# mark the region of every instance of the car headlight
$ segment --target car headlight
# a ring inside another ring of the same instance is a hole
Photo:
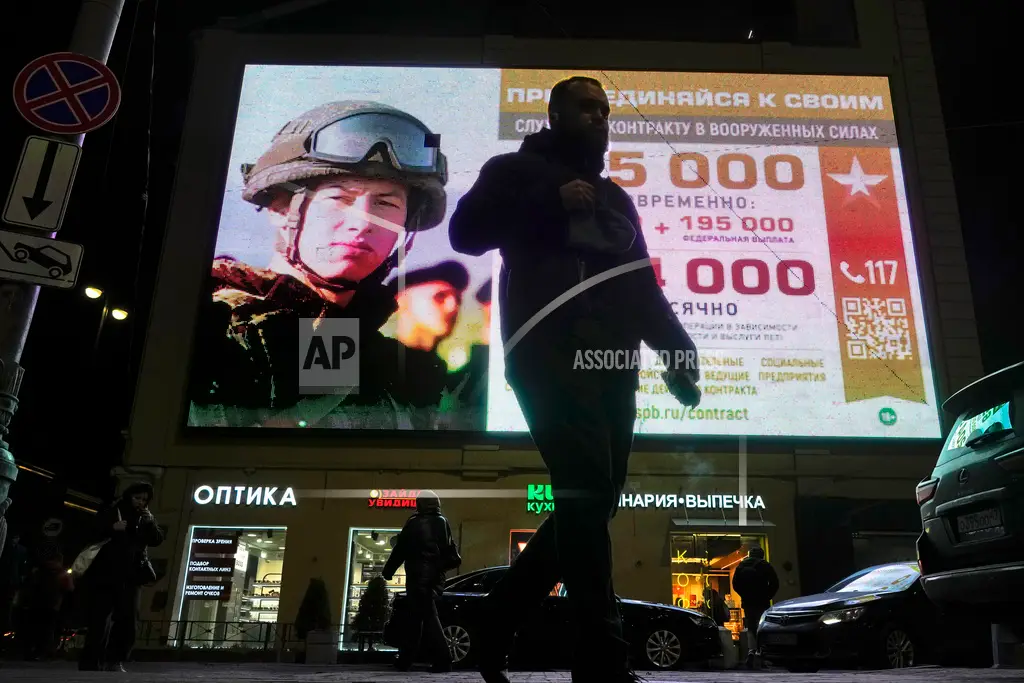
[[[767,611],[763,613],[762,613],[759,620],[758,625],[759,628],[765,621],[767,615]]]
[[[820,618],[820,622],[825,625],[831,625],[850,622],[854,621],[861,617],[864,611],[864,607],[827,612]]]

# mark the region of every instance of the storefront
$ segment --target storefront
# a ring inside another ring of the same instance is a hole
[[[778,600],[796,596],[800,593],[795,561],[796,540],[794,531],[791,483],[764,479],[757,480],[757,492],[720,493],[736,481],[708,479],[697,490],[694,479],[658,477],[656,486],[640,480],[631,483],[619,500],[619,510],[612,525],[616,589],[628,597],[711,612],[708,599],[719,595],[731,612],[727,626],[737,639],[742,628],[743,606],[731,583],[736,568],[751,547],[760,546],[781,577]],[[526,513],[536,521],[555,509],[550,484],[531,484],[526,487]],[[508,553],[510,563],[520,553],[536,527],[525,527],[510,529]]]
[[[356,632],[353,625],[359,610],[360,600],[371,579],[381,575],[399,533],[399,528],[354,528],[349,529],[348,579],[345,586],[345,596],[343,600],[341,621],[343,625],[340,636],[342,649],[350,649],[358,647]],[[396,572],[392,580],[387,582],[387,588],[391,595],[404,591],[405,585],[405,569],[403,564]]]
[[[733,576],[737,567],[752,547],[760,547],[766,552],[766,559],[771,560],[767,533],[735,532],[724,530],[716,532],[679,531],[671,533],[672,592],[674,605],[698,610],[712,616],[714,601],[720,598],[729,609],[730,619],[724,625],[733,632],[735,639],[743,628],[743,609],[740,597],[733,588]]]
[[[181,634],[189,646],[211,648],[259,646],[274,629],[256,625],[277,624],[283,578],[287,533],[287,527],[233,527],[196,525],[190,529],[183,584],[179,594],[177,622],[189,624],[188,633]]]
[[[415,506],[415,497],[421,488],[438,491],[463,558],[462,573],[511,563],[555,505],[549,486],[535,475],[510,476],[485,485],[452,475],[355,474],[337,471],[267,470],[255,473],[170,470],[158,484],[155,515],[170,528],[167,542],[152,552],[172,570],[143,599],[143,619],[175,623],[166,641],[188,647],[225,648],[287,640],[311,579],[322,579],[327,586],[331,612],[343,648],[358,647],[359,638],[353,625],[369,581],[383,570],[395,538]],[[736,477],[660,476],[630,477],[611,525],[616,590],[624,597],[705,610],[712,590],[730,607],[729,629],[741,631],[743,603],[732,587],[735,568],[753,545],[762,547],[780,578],[779,601],[810,592],[800,579],[806,564],[815,569],[816,555],[831,553],[822,539],[844,535],[844,554],[820,560],[855,565],[906,553],[910,531],[885,525],[878,515],[894,517],[894,507],[848,497],[845,503],[828,503],[842,518],[824,514],[820,503],[803,513],[799,559],[794,481],[751,476],[746,491],[739,491]],[[392,595],[405,589],[404,567],[399,569],[386,588]],[[851,519],[857,524],[839,523],[858,510]]]

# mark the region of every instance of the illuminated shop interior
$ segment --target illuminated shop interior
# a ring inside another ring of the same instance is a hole
[[[733,634],[735,641],[743,627],[743,615],[740,596],[733,591],[732,580],[736,567],[746,556],[749,548],[758,545],[764,549],[766,557],[770,562],[770,553],[766,535],[760,534],[718,533],[688,533],[672,532],[671,538],[672,595],[675,606],[699,610],[711,616],[711,606],[705,602],[705,590],[710,589],[717,592],[725,601],[730,610],[730,619],[725,625]]]
[[[348,575],[342,607],[342,632],[340,636],[342,649],[353,649],[358,647],[357,635],[351,625],[358,611],[360,598],[372,578],[380,575],[391,553],[393,540],[397,538],[400,529],[388,528],[351,528],[349,536]],[[405,590],[405,569],[403,564],[387,586],[392,598],[396,594]],[[389,649],[376,644],[375,649]]]
[[[233,559],[233,570],[230,581],[231,587],[225,599],[182,599],[179,620],[189,622],[185,645],[189,647],[214,648],[246,647],[248,643],[261,647],[270,627],[258,627],[262,624],[277,624],[287,538],[286,527],[259,528],[245,527],[194,527],[191,535],[195,537],[199,531],[208,528],[239,535]]]

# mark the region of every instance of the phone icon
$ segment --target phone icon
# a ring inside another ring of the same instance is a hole
[[[839,265],[842,274],[851,281],[857,284],[863,284],[866,278],[862,275],[851,275],[849,262],[841,261]]]

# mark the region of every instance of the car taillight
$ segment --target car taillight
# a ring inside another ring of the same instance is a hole
[[[922,505],[931,499],[935,494],[938,482],[937,478],[918,484],[916,491],[916,499],[919,506]]]
[[[1019,450],[996,458],[995,457],[994,462],[1004,469],[1013,472],[1024,472],[1024,450]]]

